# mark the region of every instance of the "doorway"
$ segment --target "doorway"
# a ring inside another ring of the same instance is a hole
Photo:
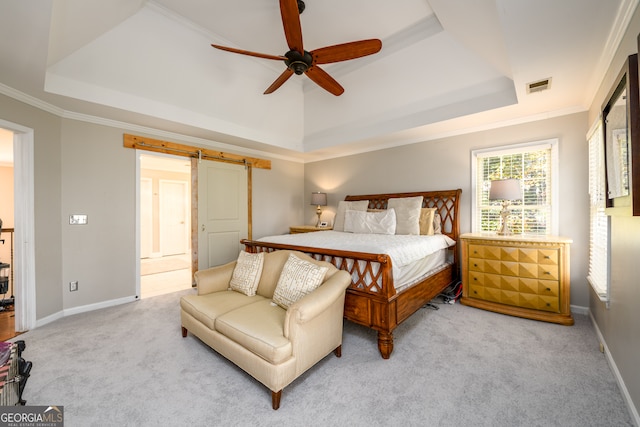
[[[0,341],[5,341],[16,336],[15,324],[14,295],[13,289],[14,285],[13,264],[14,218],[14,189],[13,132],[0,127],[0,194],[2,194],[2,202],[0,206],[0,221],[1,225],[0,236]]]
[[[190,233],[191,203],[191,166],[189,160],[176,156],[160,154],[140,154],[140,185],[140,228],[140,297],[146,298],[192,288]]]

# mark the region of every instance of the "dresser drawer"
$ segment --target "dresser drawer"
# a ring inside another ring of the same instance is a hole
[[[554,298],[550,297],[546,297],[538,295],[528,294],[519,294],[519,302],[518,306],[523,308],[527,308],[535,310],[540,310],[550,312],[560,313],[560,299],[556,297]]]
[[[522,293],[545,296],[548,297],[558,297],[560,294],[559,289],[561,284],[557,281],[534,279],[519,278],[518,283],[518,291]]]
[[[467,298],[471,298],[513,306],[555,312],[559,312],[560,302],[559,282],[555,281],[522,278],[474,272],[469,272],[468,282],[470,291]]]

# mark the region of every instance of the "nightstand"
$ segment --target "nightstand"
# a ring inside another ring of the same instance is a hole
[[[306,233],[310,232],[321,231],[325,231],[332,230],[332,227],[318,227],[314,225],[303,225],[299,226],[291,226],[290,229],[290,234]]]
[[[570,277],[569,260],[571,239],[554,236],[503,236],[486,233],[465,233],[460,236],[462,247],[462,275],[463,291],[461,304],[505,314],[567,325],[574,323],[570,310]]]

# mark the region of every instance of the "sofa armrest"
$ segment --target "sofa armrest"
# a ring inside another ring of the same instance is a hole
[[[236,263],[236,260],[227,264],[222,265],[203,270],[200,270],[195,273],[195,279],[197,287],[197,291],[198,295],[203,295],[215,292],[223,291],[228,289]]]
[[[289,335],[289,330],[292,323],[301,324],[307,323],[323,312],[338,300],[343,304],[345,292],[348,287],[351,283],[351,277],[346,271],[340,270],[328,279],[319,287],[290,306],[285,315],[284,334],[287,338]]]

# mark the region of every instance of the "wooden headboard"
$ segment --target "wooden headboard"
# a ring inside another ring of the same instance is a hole
[[[423,202],[422,207],[437,208],[436,212],[439,213],[442,221],[442,232],[457,242],[459,235],[459,201],[462,189],[454,190],[432,191],[380,194],[366,195],[349,195],[345,197],[345,201],[369,200],[369,209],[386,209],[388,199],[395,198],[423,196]]]

